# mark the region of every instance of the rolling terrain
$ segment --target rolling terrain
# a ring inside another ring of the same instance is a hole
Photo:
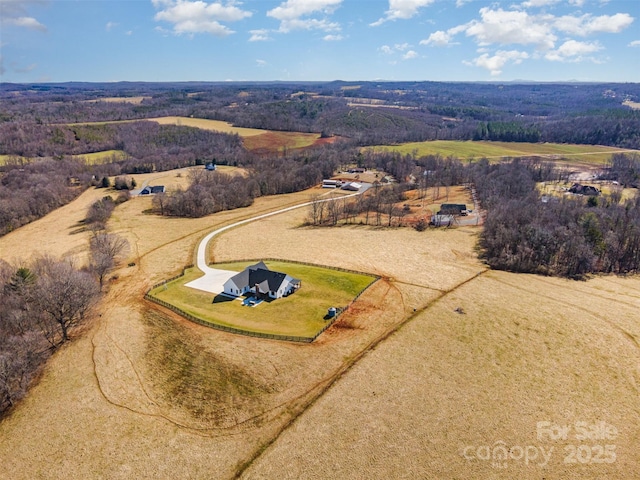
[[[382,276],[336,324],[309,346],[232,335],[192,324],[141,299],[148,287],[179,272],[193,257],[198,240],[217,227],[308,200],[312,191],[294,194],[258,198],[253,206],[197,219],[165,218],[147,214],[152,199],[139,197],[118,206],[108,226],[113,231],[129,238],[133,265],[115,272],[98,315],[84,334],[55,354],[29,396],[0,425],[0,461],[8,478],[167,478],[179,474],[184,478],[376,478],[399,476],[430,478],[628,478],[640,469],[640,459],[635,450],[640,431],[630,419],[640,410],[638,391],[640,282],[637,278],[599,277],[583,282],[490,271],[475,257],[477,227],[425,231],[349,226],[330,229],[302,227],[307,211],[301,209],[249,223],[219,235],[210,246],[210,261],[227,262],[260,256],[318,263],[372,273]],[[81,262],[87,249],[83,233],[74,233],[89,204],[105,192],[90,189],[72,203],[0,239],[2,258],[26,258],[39,253],[72,254]],[[564,464],[570,445],[599,445],[604,441],[537,441],[536,423],[546,421],[561,425],[583,421],[591,425],[604,421],[617,429],[614,463]],[[477,448],[501,441],[511,446],[540,445],[556,449],[546,466],[509,459],[506,470],[478,458]],[[171,172],[144,177],[150,181],[177,186],[185,179]],[[468,445],[475,449],[472,461],[465,458]]]

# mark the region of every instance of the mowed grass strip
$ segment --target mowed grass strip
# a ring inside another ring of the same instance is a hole
[[[196,268],[187,269],[184,276],[152,290],[150,295],[173,305],[187,313],[211,323],[252,332],[312,338],[326,325],[325,316],[329,307],[344,307],[375,280],[375,276],[340,271],[328,268],[285,262],[266,261],[266,264],[271,270],[286,273],[301,280],[301,289],[288,297],[261,303],[254,307],[243,306],[241,301],[201,291],[185,286],[185,284],[200,277],[202,273]],[[216,265],[217,269],[239,271],[256,262],[234,262]]]
[[[415,153],[419,156],[433,155],[452,156],[462,159],[479,159],[485,157],[491,159],[506,157],[519,157],[537,155],[550,157],[554,159],[565,158],[593,164],[603,164],[613,153],[630,151],[613,147],[588,145],[540,143],[493,142],[485,141],[456,141],[436,140],[438,141],[415,142],[398,145],[368,147],[374,150],[381,150],[397,152],[404,154],[411,154]]]

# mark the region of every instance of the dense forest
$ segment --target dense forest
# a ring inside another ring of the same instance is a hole
[[[573,196],[542,198],[536,187],[537,181],[554,180],[558,177],[551,169],[540,169],[537,165],[520,162],[508,164],[492,165],[481,163],[473,167],[473,178],[481,202],[488,213],[480,241],[482,256],[492,268],[519,272],[536,273],[574,278],[582,278],[589,273],[615,273],[620,274],[637,273],[640,269],[640,197],[622,201],[620,192],[613,191],[610,195],[592,196]]]
[[[357,154],[359,146],[439,139],[575,143],[611,145],[628,148],[640,148],[640,112],[625,105],[624,101],[640,101],[640,84],[521,84],[410,82],[342,82],[310,83],[149,83],[0,85],[0,150],[2,170],[0,181],[0,236],[70,201],[89,185],[103,183],[106,176],[166,170],[211,162],[243,167],[249,174],[242,179],[200,174],[187,189],[156,201],[156,209],[164,215],[198,216],[249,204],[256,196],[292,192],[309,187],[341,165],[350,162],[378,167],[398,178],[405,178],[414,166],[430,160]],[[165,115],[224,120],[239,126],[278,130],[322,133],[324,137],[340,135],[340,144],[302,151],[253,154],[245,148],[237,135],[137,120]],[[93,165],[82,162],[82,154],[113,151],[113,158]],[[636,167],[627,165],[620,175],[625,184],[637,185]]]
[[[157,84],[148,83],[19,85],[5,84],[0,86],[0,123],[20,124],[31,132],[41,126],[94,121],[119,121],[174,115],[227,121],[239,126],[289,131],[315,132],[347,137],[359,145],[370,145],[440,139],[464,140],[479,139],[598,144],[640,149],[640,112],[622,104],[625,100],[640,102],[640,84],[551,84],[400,82],[338,82],[310,83],[191,83]],[[98,100],[111,97],[139,97],[140,103],[136,104]],[[3,153],[18,154],[16,148],[1,145]]]

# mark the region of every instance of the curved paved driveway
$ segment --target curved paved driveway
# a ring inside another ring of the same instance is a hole
[[[217,235],[225,231],[247,223],[283,213],[310,205],[314,202],[306,202],[301,204],[296,205],[265,214],[260,215],[222,227],[210,233],[203,238],[198,246],[196,261],[196,265],[205,275],[184,285],[186,286],[211,293],[220,293],[224,290],[223,286],[226,281],[238,272],[224,270],[212,268],[207,264],[207,246],[210,240]],[[367,191],[369,184],[358,192],[354,194],[342,196],[324,200],[321,202],[326,202],[355,196]]]

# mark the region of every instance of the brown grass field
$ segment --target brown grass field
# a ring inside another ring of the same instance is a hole
[[[272,131],[234,126],[228,122],[186,117],[168,116],[164,117],[150,118],[144,120],[155,122],[164,125],[173,125],[193,127],[217,132],[237,134],[241,137],[246,148],[257,153],[272,153],[305,148],[315,145],[335,142],[339,137],[320,138],[320,134],[313,133]],[[102,122],[88,122],[69,125],[84,125],[112,123],[129,123],[140,120],[123,120],[125,121]],[[4,159],[0,155],[0,163]]]
[[[640,103],[631,101],[632,100],[625,100],[623,103],[623,105],[627,106],[634,110],[636,110],[640,109]]]
[[[97,99],[87,100],[81,101],[84,103],[96,103],[100,102],[111,103],[128,103],[138,105],[142,103],[146,99],[153,98],[146,96],[136,96],[134,97],[106,97]]]
[[[227,122],[215,120],[200,119],[196,118],[171,116],[166,117],[150,118],[145,120],[157,122],[162,125],[174,125],[194,127],[202,129],[226,133],[235,133],[244,138],[263,134],[269,131],[265,130],[255,129],[250,128],[236,127]]]
[[[123,267],[112,275],[108,293],[88,330],[54,355],[31,394],[0,424],[0,477],[13,479],[56,478],[259,478],[632,478],[640,469],[638,411],[640,278],[602,277],[583,282],[488,271],[475,257],[476,227],[424,231],[350,226],[328,229],[301,226],[307,213],[304,208],[243,225],[218,236],[210,247],[212,261],[227,261],[262,256],[311,262],[378,274],[382,276],[331,329],[309,346],[230,335],[193,324],[141,299],[150,285],[175,274],[192,261],[196,242],[215,227],[310,199],[313,191],[258,199],[253,206],[200,219],[161,218],[147,213],[152,199],[137,198],[118,206],[108,226],[131,241],[133,267]],[[70,205],[0,239],[1,258],[71,252],[83,259],[87,241],[69,233],[101,190],[90,190]],[[564,465],[565,447],[577,441],[538,442],[534,428],[539,420],[563,424],[605,421],[618,429],[614,464]],[[510,459],[507,469],[494,468],[489,461],[464,459],[465,446],[493,445],[501,440],[510,445],[556,447],[551,460],[545,468]],[[159,183],[183,182],[173,171]]]

